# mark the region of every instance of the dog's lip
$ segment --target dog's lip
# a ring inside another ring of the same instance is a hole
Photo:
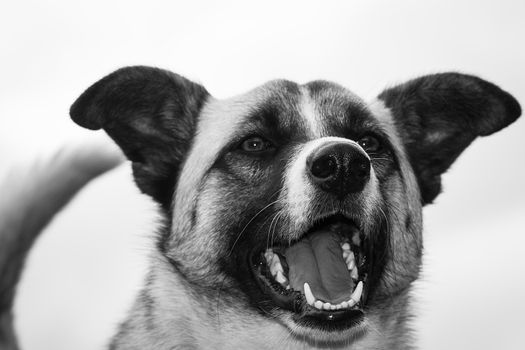
[[[336,310],[319,310],[307,303],[305,295],[299,291],[289,290],[282,288],[276,281],[265,276],[262,270],[265,265],[264,257],[262,259],[262,253],[265,247],[255,247],[248,256],[253,276],[263,293],[271,298],[275,305],[279,308],[293,312],[292,317],[297,324],[312,328],[321,328],[327,330],[341,331],[360,324],[364,317],[364,312],[362,308],[366,300],[367,289],[366,285],[363,294],[362,302],[352,308]],[[324,215],[313,220],[308,230],[302,234],[298,241],[308,234],[317,225],[328,220],[342,220],[350,221],[358,227],[358,223],[352,219],[338,213]]]

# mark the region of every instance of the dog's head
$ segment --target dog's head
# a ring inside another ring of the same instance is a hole
[[[516,100],[497,86],[473,76],[451,73],[425,76],[385,90],[370,105],[339,85],[321,80],[302,85],[287,81],[272,81],[245,94],[225,100],[213,99],[203,87],[171,72],[147,67],[130,67],[116,71],[90,87],[72,106],[71,115],[75,122],[89,129],[104,129],[120,146],[131,162],[138,187],[158,202],[169,221],[164,234],[159,236],[158,248],[195,292],[193,297],[212,304],[220,289],[221,304],[244,304],[243,311],[283,323],[294,335],[318,342],[344,342],[365,332],[372,317],[381,317],[381,309],[405,295],[410,284],[418,275],[422,251],[421,207],[432,202],[441,190],[441,176],[466,147],[477,137],[492,134],[516,120],[522,111]]]

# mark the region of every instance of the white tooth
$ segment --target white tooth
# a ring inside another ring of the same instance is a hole
[[[264,254],[267,264],[269,264],[270,265],[273,259],[273,256],[274,254],[272,249],[267,249],[265,253]]]
[[[338,310],[342,308],[342,304],[339,304],[335,306],[335,309]]]
[[[275,277],[278,271],[284,272],[278,255],[274,253],[272,261],[270,268],[271,275]]]
[[[336,310],[337,309],[337,305],[331,305],[330,308],[332,310]]]
[[[363,282],[361,281],[360,280],[351,296],[351,300],[355,301],[355,303],[358,303],[360,301],[363,289]]]
[[[349,243],[345,243],[342,245],[342,249],[347,251],[350,250],[350,246]]]
[[[283,284],[287,282],[287,280],[285,276],[284,278],[283,272],[279,270],[277,270],[276,278],[277,279],[275,280],[281,284]]]
[[[355,256],[353,252],[351,251],[350,251],[348,256],[348,260],[355,260]]]
[[[286,290],[290,290],[291,289],[290,285],[287,285],[286,288]]]
[[[316,302],[315,300],[314,307],[316,307],[318,309],[322,310],[323,306],[323,302],[319,300],[317,300]]]
[[[331,306],[331,304],[327,302],[328,303],[324,303],[323,305],[323,309],[328,310],[330,310]]]
[[[348,303],[349,302],[345,301],[340,304],[342,308],[348,308]]]
[[[346,260],[349,256],[351,252],[349,251],[343,251],[343,259],[344,259]]]
[[[349,308],[353,307],[356,303],[353,299],[349,299],[348,302],[348,306]]]
[[[304,285],[304,291],[307,303],[312,306],[314,305],[315,299],[312,292],[310,287],[308,283],[305,282]]]
[[[355,267],[351,270],[351,278],[356,279],[358,279],[358,271],[357,267],[353,266]]]
[[[349,269],[350,271],[354,268],[355,264],[355,257],[353,252],[349,252],[351,253],[345,258],[345,261],[348,267],[348,271]]]
[[[276,265],[277,266],[281,266],[281,264],[280,260],[279,255],[275,254],[274,253],[272,263]]]
[[[359,234],[357,231],[352,238],[352,241],[355,245],[360,246],[360,239]]]
[[[270,268],[273,266],[275,258],[275,254],[271,253],[269,253],[266,257],[266,262]]]

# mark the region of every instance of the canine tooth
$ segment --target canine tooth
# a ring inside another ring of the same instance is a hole
[[[323,302],[319,300],[317,300],[316,302],[315,300],[314,307],[316,307],[318,309],[322,310],[323,306]]]
[[[360,301],[363,289],[363,282],[361,281],[360,280],[351,296],[351,300],[355,301],[355,303],[358,303]]]
[[[360,242],[361,242],[359,235],[359,232],[357,232],[353,235],[352,240],[352,241],[356,246],[360,246]]]
[[[327,302],[323,304],[323,309],[328,310],[330,310],[331,306],[331,304]]]
[[[345,243],[342,245],[342,249],[348,251],[350,250],[350,246],[349,243]]]
[[[284,277],[283,272],[279,270],[277,270],[276,279],[276,281],[282,284],[286,283],[288,281],[286,277]]]
[[[312,306],[314,305],[315,301],[313,294],[309,285],[306,281],[304,284],[304,291],[307,303]]]
[[[351,270],[351,278],[356,279],[358,278],[358,271],[357,267],[353,266],[355,267]]]
[[[350,308],[354,306],[356,303],[353,299],[349,299],[347,303],[348,303],[348,307]]]

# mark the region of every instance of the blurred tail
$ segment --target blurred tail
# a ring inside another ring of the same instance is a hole
[[[113,168],[123,160],[121,153],[115,149],[92,144],[59,151],[55,156],[22,171],[12,171],[0,184],[0,349],[11,350],[18,349],[14,331],[12,309],[16,287],[28,252],[41,231],[71,198],[85,185],[92,179]]]

